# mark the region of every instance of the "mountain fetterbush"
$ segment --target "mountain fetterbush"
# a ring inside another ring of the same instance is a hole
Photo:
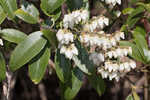
[[[121,5],[121,0],[102,0],[100,1],[105,1],[105,3],[111,5],[111,6],[115,6],[117,4]]]
[[[89,51],[89,58],[93,63],[96,67],[99,74],[101,74],[102,78],[109,78],[109,80],[113,80],[114,79],[118,82],[121,76],[122,78],[122,76],[136,67],[136,63],[127,56],[132,54],[132,48],[127,46],[120,46],[119,43],[121,40],[125,39],[125,33],[118,30],[116,32],[109,34],[104,32],[103,29],[104,27],[109,25],[109,20],[106,16],[101,15],[97,17],[94,16],[94,17],[88,20],[87,20],[89,16],[87,10],[81,10],[73,11],[73,12],[64,16],[63,23],[63,28],[58,30],[57,34],[56,35],[59,42],[59,45],[60,53],[65,55],[65,57],[71,60],[73,57],[78,55],[78,50],[75,45],[74,43],[75,41],[74,40],[78,39],[84,47],[88,47]],[[115,5],[116,3],[121,4],[121,0],[104,0],[109,4]],[[80,27],[76,27],[75,23],[76,24],[81,24]],[[80,23],[80,22],[84,22],[85,23]]]
[[[66,28],[71,28],[72,29],[73,28],[75,24],[79,24],[82,20],[82,22],[86,22],[88,20],[89,16],[89,12],[86,10],[75,10],[77,11],[73,11],[72,13],[64,15],[63,23],[63,27]]]
[[[103,16],[98,16],[100,17],[93,17],[91,22],[87,23],[82,27],[84,27],[84,31],[87,31],[92,32],[96,29],[98,28],[103,29],[104,27],[109,25],[109,19],[107,17]]]

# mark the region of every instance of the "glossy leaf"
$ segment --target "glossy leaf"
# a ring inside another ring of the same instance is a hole
[[[137,94],[136,91],[134,91],[132,92],[134,99],[135,100],[140,100],[140,98]]]
[[[17,43],[17,44],[24,40],[27,36],[26,34],[18,30],[14,29],[2,29],[4,30],[0,30],[0,36],[4,39],[10,42]]]
[[[126,8],[122,11],[124,15],[129,14],[131,14],[134,10],[134,8]]]
[[[132,55],[129,55],[132,57],[138,61],[139,61],[143,62],[144,60],[139,50],[136,45],[131,42],[127,41],[121,41],[119,42],[121,46],[131,46],[132,48]]]
[[[47,46],[47,48],[41,51],[40,54],[39,54],[33,59],[29,65],[29,75],[32,81],[36,84],[38,84],[41,80],[43,77],[47,67],[50,56],[50,50]]]
[[[5,60],[1,52],[0,53],[0,82],[5,79],[6,75],[6,67]]]
[[[5,20],[6,16],[6,15],[2,7],[0,5],[0,24]]]
[[[15,71],[16,70],[28,62],[40,52],[44,47],[47,41],[42,37],[42,32],[38,31],[36,32],[35,32],[31,34],[24,40],[20,43],[18,45],[12,53],[10,60],[10,63],[9,63],[11,70]]]
[[[84,63],[83,65],[80,59],[79,60],[77,56],[75,56],[74,55],[73,60],[75,64],[80,70],[89,75],[91,75],[91,74]]]
[[[145,62],[146,59],[144,55],[144,53],[143,49],[147,49],[148,51],[148,46],[146,40],[144,36],[140,34],[135,34],[134,32],[133,36],[134,34],[134,40],[138,49],[140,52],[140,53],[142,56]]]
[[[48,15],[53,12],[60,7],[65,0],[41,0],[41,5],[40,5],[43,12],[47,15]]]
[[[76,96],[80,89],[83,83],[83,77],[84,75],[82,71],[80,71],[76,66],[71,73],[70,71],[71,74],[72,72],[72,77],[69,82],[65,83],[66,84],[60,83],[60,85],[62,94],[62,98],[64,98],[64,100],[71,100]]]
[[[137,18],[133,18],[127,23],[128,27],[129,29],[130,27],[130,29],[134,27],[134,26],[140,19],[140,17],[135,17]]]
[[[17,4],[16,0],[0,0],[0,3],[5,13],[7,13],[9,18],[13,19],[15,17],[14,13],[17,9]]]
[[[132,18],[141,13],[145,11],[146,10],[142,7],[138,7],[133,11],[132,12],[128,17],[127,22],[128,24]]]
[[[83,0],[67,0],[67,4],[70,10],[80,9],[81,8],[83,4]]]
[[[57,47],[58,44],[56,36],[56,32],[52,32],[51,30],[45,29],[43,30],[42,31],[44,36],[48,39],[50,44],[55,47]]]
[[[130,94],[131,95],[127,96],[126,100],[134,100],[133,96]]]
[[[138,2],[137,5],[142,6],[149,12],[150,12],[150,3],[146,3]]]
[[[143,35],[144,38],[146,35],[146,31],[141,27],[137,26],[134,30],[134,32],[133,30],[134,34],[139,34]]]
[[[55,57],[55,67],[56,73],[61,82],[64,83],[68,81],[70,79],[71,75],[71,64],[69,60],[70,59],[65,58],[65,56],[61,54],[60,55],[60,50],[57,50]]]
[[[143,48],[144,54],[144,56],[146,57],[146,61],[149,65],[150,63],[150,50],[144,49]]]
[[[27,7],[26,7],[22,5],[22,8],[18,9],[15,13],[15,15],[24,21],[31,24],[36,24],[38,22],[39,18],[39,12],[37,8],[33,5],[32,4],[28,4]]]
[[[74,61],[77,67],[85,73],[89,75],[91,75],[93,73],[94,69],[94,67],[92,63],[89,59],[89,56],[86,50],[82,45],[81,47],[81,43],[78,41],[76,41],[75,44],[77,48],[79,53],[78,56],[73,58]]]
[[[94,74],[88,77],[89,81],[92,86],[97,92],[99,95],[100,96],[104,93],[105,89],[105,84],[102,78],[100,78],[102,77],[95,74],[97,73],[94,73]]]

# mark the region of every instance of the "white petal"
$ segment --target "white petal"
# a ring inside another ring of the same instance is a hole
[[[3,41],[4,40],[0,39],[0,45],[3,46]]]

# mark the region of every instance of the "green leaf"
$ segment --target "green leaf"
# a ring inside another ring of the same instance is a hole
[[[150,11],[150,3],[145,3],[147,4],[140,2],[137,3],[137,5],[144,7],[149,13]]]
[[[10,64],[10,69],[14,71],[16,70],[28,62],[40,52],[44,47],[47,41],[42,36],[42,32],[38,31],[36,32],[35,32],[31,34],[24,40],[20,43],[18,45],[12,53],[10,60],[9,66]]]
[[[132,55],[130,55],[130,56],[138,61],[144,62],[144,60],[139,50],[136,45],[131,42],[127,41],[121,41],[119,42],[121,46],[128,46],[132,47]]]
[[[47,15],[48,15],[53,12],[62,5],[62,3],[66,0],[41,0],[41,5],[40,6],[43,12]]]
[[[57,50],[55,57],[55,67],[56,73],[61,82],[64,83],[68,81],[70,79],[71,75],[71,64],[68,58],[67,60],[64,55],[60,54],[60,50]]]
[[[91,75],[91,74],[84,63],[83,65],[81,61],[80,58],[79,60],[77,56],[73,56],[73,60],[76,66],[83,72],[89,75]]]
[[[56,36],[56,32],[52,32],[52,31],[48,29],[44,29],[43,31],[42,29],[43,34],[49,41],[49,42],[52,46],[57,47],[58,45],[58,44]]]
[[[66,84],[60,83],[60,86],[62,94],[62,98],[65,100],[71,100],[76,96],[80,89],[83,83],[83,79],[84,75],[82,71],[81,71],[76,67],[72,70],[74,71],[69,72],[72,73],[72,77],[69,82],[65,83]]]
[[[72,11],[78,9],[80,9],[81,8],[83,4],[83,0],[67,0],[67,4],[70,10]]]
[[[131,14],[134,10],[134,8],[125,8],[122,12],[124,15],[129,14]]]
[[[16,0],[0,0],[0,3],[5,13],[7,13],[9,18],[12,19],[15,17],[14,13],[17,9],[17,5]]]
[[[33,59],[29,65],[29,75],[32,81],[36,84],[38,84],[42,79],[46,70],[48,63],[48,61],[50,57],[50,50],[47,46],[45,49],[40,52],[40,54],[39,54]]]
[[[143,35],[134,33],[133,35],[134,37],[134,42],[135,42],[137,47],[141,54],[144,60],[145,63],[146,60],[146,56],[145,58],[143,49],[147,49],[148,51],[148,47],[147,42],[144,36]]]
[[[97,92],[99,95],[100,96],[104,93],[105,89],[105,84],[102,78],[100,77],[102,76],[96,75],[96,73],[92,74],[92,75],[88,77],[89,81],[92,86]]]
[[[79,53],[77,57],[73,57],[73,59],[77,67],[85,73],[89,75],[91,75],[93,73],[94,69],[94,67],[92,63],[89,59],[89,57],[88,53],[84,47],[80,45],[82,44],[78,41],[76,41],[75,44],[77,48]]]
[[[5,20],[6,16],[5,12],[4,12],[2,7],[0,5],[0,24]]]
[[[140,100],[140,98],[137,94],[136,91],[134,91],[132,92],[134,99],[135,100]]]
[[[0,36],[4,39],[11,42],[19,44],[17,43],[19,43],[24,40],[27,36],[26,34],[18,30],[14,29],[2,29],[4,30],[0,30]]]
[[[134,25],[142,18],[139,17],[135,17],[137,18],[132,18],[127,24],[130,29],[134,27]]]
[[[36,24],[38,22],[39,18],[39,12],[37,8],[33,5],[32,4],[28,4],[26,8],[23,4],[22,7],[23,8],[18,9],[15,13],[15,15],[24,21],[31,24]]]
[[[146,35],[146,30],[145,32],[144,28],[138,26],[134,29],[133,33],[135,34],[139,34],[143,35],[144,38]]]
[[[149,49],[148,48],[147,42],[145,38],[142,34],[141,34],[133,33],[135,41],[138,46],[139,44],[141,48]]]
[[[144,56],[146,57],[146,61],[149,65],[150,63],[150,50],[144,49],[143,48],[144,54]]]
[[[142,7],[138,7],[133,11],[132,12],[128,17],[127,22],[128,24],[132,18],[141,13],[145,11],[146,10]]]
[[[127,96],[126,100],[134,100],[133,96],[131,94]]]
[[[1,52],[0,53],[0,82],[5,79],[6,75],[6,67],[5,60]]]

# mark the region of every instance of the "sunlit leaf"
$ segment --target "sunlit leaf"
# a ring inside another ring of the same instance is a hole
[[[60,83],[60,86],[62,94],[62,98],[64,98],[66,100],[71,100],[76,96],[80,89],[83,83],[83,77],[84,75],[82,71],[81,71],[76,67],[72,70],[74,71],[69,72],[72,73],[72,78],[70,79],[71,80],[64,84],[62,83]]]
[[[134,100],[133,96],[130,94],[131,95],[127,96],[126,100]]]
[[[46,70],[48,63],[48,61],[50,57],[50,49],[47,47],[39,53],[31,62],[29,65],[29,75],[32,81],[36,84],[38,84],[42,79]]]
[[[2,29],[4,30],[0,30],[0,36],[4,39],[10,42],[17,43],[17,44],[24,40],[27,36],[26,34],[18,30],[14,29]]]
[[[17,4],[16,0],[0,0],[0,3],[5,13],[7,13],[9,18],[12,19],[16,16],[15,15],[14,13],[17,9]]]
[[[1,52],[0,53],[0,82],[5,79],[6,75],[6,67],[5,60]]]
[[[65,58],[65,56],[61,54],[60,55],[60,50],[57,50],[55,57],[55,65],[56,73],[61,82],[64,83],[68,81],[70,79],[71,75],[71,64],[69,60],[70,59]]]
[[[48,15],[56,10],[56,9],[60,7],[65,0],[41,0],[41,5],[40,5],[43,12],[47,15]]]
[[[32,4],[28,4],[27,6],[22,5],[22,7],[15,12],[15,15],[24,21],[31,24],[36,24],[38,22],[39,18],[39,12],[37,8],[33,5]]]
[[[44,47],[47,41],[42,36],[42,32],[38,31],[36,32],[35,32],[31,34],[24,40],[22,42],[18,44],[14,51],[13,51],[11,56],[9,65],[10,65],[11,70],[15,71],[16,70],[21,67],[28,62],[40,52]]]
[[[5,20],[6,16],[6,15],[2,7],[0,5],[0,24]]]

